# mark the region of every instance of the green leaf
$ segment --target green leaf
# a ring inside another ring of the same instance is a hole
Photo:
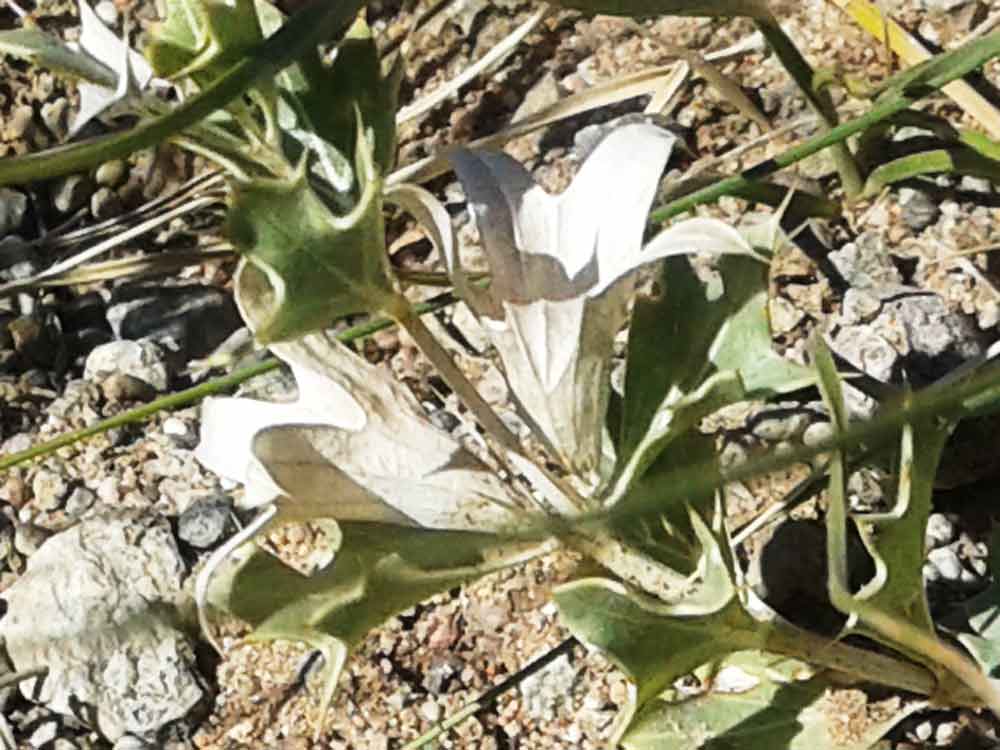
[[[689,430],[677,438],[629,489],[617,506],[619,514],[610,520],[617,536],[650,557],[685,575],[693,573],[702,550],[691,521],[690,509],[702,515],[709,515],[715,494],[708,491],[698,496],[685,495],[683,499],[672,497],[663,490],[669,485],[669,478],[687,466],[712,466],[716,458],[715,442],[713,437],[694,430]],[[647,509],[644,515],[632,518],[627,510],[632,504]],[[651,508],[658,508],[655,514],[649,513]]]
[[[741,652],[725,660],[711,678],[706,692],[687,699],[658,699],[647,704],[633,721],[622,739],[622,745],[628,750],[659,750],[667,748],[682,748],[686,750],[737,748],[741,750],[813,750],[836,747],[840,750],[867,750],[898,722],[923,706],[917,701],[905,705],[896,697],[873,704],[860,691],[837,689],[836,684],[824,675],[816,675],[803,663],[758,652]]]
[[[190,76],[201,88],[215,81],[259,43],[263,39],[254,0],[166,0],[166,17],[156,28],[145,53],[158,76],[176,79]]]
[[[287,639],[303,642],[323,651],[325,657],[323,710],[329,703],[348,652],[373,629],[388,618],[437,593],[525,560],[533,548],[484,534],[439,531],[369,523],[341,523],[342,540],[336,548],[334,562],[310,576],[303,575],[257,547],[242,560],[230,562],[213,580],[209,596],[210,603],[252,624],[251,640]]]
[[[670,608],[657,600],[634,592],[617,582],[601,578],[590,578],[563,585],[554,594],[563,621],[575,637],[592,647],[598,648],[637,685],[637,706],[641,707],[681,677],[693,671],[704,663],[736,651],[761,646],[763,639],[763,630],[758,631],[735,599],[718,611],[709,614],[682,616],[672,614]]]
[[[380,175],[387,175],[395,163],[396,137],[396,117],[398,90],[403,72],[399,56],[387,74],[383,76],[379,52],[370,29],[364,19],[357,19],[339,46],[335,60],[329,68],[324,67],[318,57],[306,55],[299,63],[307,87],[296,95],[315,132],[342,153],[353,154],[358,138],[358,110],[366,136],[372,144],[374,159]]]
[[[618,477],[612,497],[619,497],[627,485],[637,480],[673,440],[691,428],[703,417],[724,406],[746,398],[762,398],[799,388],[814,381],[815,376],[806,368],[786,360],[773,351],[767,309],[767,266],[754,258],[731,255],[718,258],[715,274],[705,280],[697,277],[686,258],[668,258],[664,263],[658,297],[637,300],[630,327]]]
[[[896,495],[893,507],[887,512],[849,515],[847,503],[842,451],[835,451],[831,458],[830,500],[827,517],[831,602],[847,614],[857,616],[870,634],[882,640],[888,638],[882,628],[870,628],[872,615],[908,624],[931,636],[935,633],[925,594],[922,571],[925,553],[925,531],[931,508],[936,469],[952,424],[931,418],[904,424],[901,437]],[[852,517],[876,565],[876,575],[855,595],[851,593],[848,583],[847,520]],[[828,349],[820,344],[815,357],[822,391],[838,432],[847,428],[847,420],[839,377]]]
[[[260,179],[234,185],[227,220],[227,235],[245,258],[238,279],[237,299],[247,317],[252,307],[257,340],[267,343],[295,338],[307,332],[327,327],[337,318],[356,313],[383,312],[394,297],[385,250],[380,180],[376,178],[366,147],[367,143],[362,137],[359,144],[362,191],[355,208],[346,216],[336,216],[309,185],[303,162],[293,179]]]
[[[0,160],[0,186],[44,178],[48,179],[87,169],[105,161],[124,157],[133,152],[153,145],[195,124],[242,94],[249,88],[271,77],[301,56],[305,51],[338,34],[352,21],[360,5],[359,0],[349,0],[343,3],[312,3],[297,14],[278,32],[255,48],[198,95],[190,98],[167,114],[145,120],[129,131],[87,141],[70,147],[62,147],[20,157]]]
[[[114,71],[88,54],[73,49],[51,34],[33,28],[0,32],[0,54],[8,54],[25,60],[39,66],[111,89],[116,87],[117,77]]]
[[[886,187],[904,180],[927,175],[952,174],[980,177],[995,183],[1000,182],[1000,162],[969,146],[957,145],[908,155],[893,160],[873,170],[865,184],[863,197],[875,197]]]

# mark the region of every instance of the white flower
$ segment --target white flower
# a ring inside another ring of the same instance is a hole
[[[568,468],[585,477],[597,470],[609,392],[609,378],[614,338],[625,323],[635,270],[641,265],[677,254],[700,252],[750,254],[752,249],[737,231],[719,221],[695,218],[672,226],[643,247],[647,215],[676,138],[669,132],[648,124],[632,124],[617,129],[604,139],[582,166],[571,186],[562,195],[552,196],[536,185],[527,171],[506,154],[458,150],[451,158],[475,216],[492,276],[487,291],[466,283],[459,257],[447,242],[442,245],[454,284],[480,318],[496,346],[521,409]]]

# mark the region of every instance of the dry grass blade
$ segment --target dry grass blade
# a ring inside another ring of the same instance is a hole
[[[99,263],[87,264],[47,278],[36,284],[40,288],[58,287],[112,280],[127,277],[136,277],[163,274],[173,272],[189,266],[199,265],[212,260],[225,260],[233,257],[234,252],[228,249],[187,252],[179,252],[123,258]]]
[[[397,125],[419,117],[457,93],[463,87],[480,75],[501,64],[517,47],[521,42],[538,24],[548,11],[547,6],[543,6],[481,58],[456,77],[421,99],[406,107],[400,109],[396,117]]]
[[[212,171],[191,179],[172,192],[153,199],[126,214],[92,225],[70,231],[65,225],[54,229],[37,242],[47,248],[52,249],[92,240],[97,237],[121,231],[124,224],[139,221],[145,217],[154,215],[183,203],[192,195],[199,194],[203,196],[214,195],[221,200],[224,196],[222,191],[225,181],[224,175],[217,171]]]
[[[747,95],[739,84],[729,79],[706,57],[696,52],[671,44],[651,33],[644,27],[633,19],[625,19],[625,24],[636,33],[653,44],[658,46],[669,55],[685,62],[695,74],[699,75],[727,101],[737,108],[745,116],[766,131],[771,129],[771,124],[767,117]]]
[[[591,110],[655,92],[675,74],[676,65],[669,65],[627,75],[565,98],[526,117],[494,134],[466,143],[465,148],[486,148],[499,146],[514,138],[524,135],[542,127]],[[449,149],[398,169],[387,178],[387,186],[408,182],[421,183],[452,170],[448,159]]]
[[[219,205],[220,199],[215,196],[204,196],[186,202],[168,211],[153,217],[52,266],[48,269],[29,278],[9,283],[0,287],[0,298],[42,287],[49,280],[60,277],[68,272],[133,239],[170,222],[175,218],[203,208]]]
[[[914,66],[930,58],[930,52],[895,21],[885,15],[869,0],[829,0],[849,15],[863,28],[881,43],[885,44],[903,60],[907,65]],[[965,81],[957,80],[943,87],[943,91],[950,97],[967,113],[975,119],[995,138],[1000,138],[1000,111]]]

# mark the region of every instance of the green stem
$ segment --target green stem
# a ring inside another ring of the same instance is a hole
[[[926,95],[974,70],[1000,53],[1000,33],[994,33],[963,49],[960,56],[952,54],[951,60],[954,64],[942,69],[935,75],[920,79],[914,77],[926,72],[926,67],[907,71],[865,115],[844,123],[773,158],[764,161],[738,175],[726,179],[671,202],[651,213],[650,222],[661,223],[692,210],[699,205],[716,201],[720,198],[748,188],[753,183],[863,131],[901,112]],[[936,59],[928,62],[941,62]]]
[[[842,672],[863,681],[904,690],[922,695],[934,695],[938,686],[935,676],[922,666],[866,649],[862,649],[803,630],[780,619],[766,625],[769,629],[763,645],[762,650],[803,660],[808,663]],[[958,704],[978,706],[975,695],[952,696]]]
[[[194,403],[208,396],[231,389],[248,380],[273,370],[280,366],[280,362],[273,357],[265,361],[168,396],[163,397],[85,428],[70,432],[25,450],[0,458],[0,473],[19,464],[48,455],[59,449],[92,437],[112,429],[153,417],[160,411],[177,409]],[[377,319],[353,327],[337,335],[339,341],[346,343],[367,337],[394,324],[390,319]],[[445,294],[415,307],[415,313],[422,315],[436,311],[452,304],[458,300],[451,294]]]
[[[225,106],[259,81],[272,77],[321,43],[341,34],[354,17],[362,4],[361,0],[339,0],[332,2],[313,0],[306,8],[296,14],[275,33],[201,92],[167,114],[143,121],[128,131],[19,157],[0,161],[0,186],[56,177],[87,169],[103,162],[123,158],[135,151],[152,146],[197,123],[215,111]]]
[[[756,19],[755,24],[777,57],[799,88],[812,108],[828,129],[836,127],[838,120],[836,109],[828,92],[824,89],[817,90],[815,83],[815,73],[796,46],[782,29],[776,19],[772,17],[767,19]],[[847,199],[853,199],[861,193],[863,182],[857,163],[846,144],[841,141],[831,146],[831,151],[838,170]]]

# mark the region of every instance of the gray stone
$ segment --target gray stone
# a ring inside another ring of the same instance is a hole
[[[936,223],[940,215],[938,204],[921,191],[917,191],[910,188],[901,188],[899,195],[899,204],[902,209],[902,218],[907,227],[916,232],[920,232]]]
[[[37,471],[32,481],[32,488],[34,499],[34,505],[38,510],[51,511],[59,509],[63,504],[69,492],[69,484],[61,473],[43,467]]]
[[[169,375],[161,349],[156,344],[146,341],[114,341],[96,347],[88,356],[85,364],[84,373],[85,378],[94,382],[102,381],[112,375],[120,374],[129,375],[146,383],[157,391],[166,391],[169,385]]]
[[[70,213],[86,205],[92,192],[92,186],[89,180],[81,175],[70,175],[57,181],[53,194],[53,205],[60,213]]]
[[[921,3],[926,10],[934,12],[943,13],[957,9],[968,4],[972,0],[921,0]]]
[[[223,540],[232,513],[232,500],[225,496],[196,501],[179,516],[178,523],[178,538],[197,549],[205,549],[215,546]]]
[[[0,238],[18,230],[23,220],[27,207],[27,196],[21,192],[6,188],[0,188]],[[2,265],[2,259],[0,259],[0,265]]]
[[[829,253],[828,257],[843,277],[854,288],[880,288],[890,285],[902,284],[903,280],[898,270],[891,261],[889,253],[881,236],[873,232],[862,232],[855,241]]]
[[[925,583],[935,583],[941,580],[942,576],[938,568],[932,562],[925,562],[922,567],[922,573]]]
[[[926,531],[926,545],[928,549],[932,549],[945,546],[955,541],[957,533],[954,525],[948,517],[941,513],[932,513],[928,519]]]
[[[64,510],[68,516],[75,518],[79,518],[91,508],[96,500],[96,494],[88,488],[84,487],[76,487],[70,494],[66,501]]]
[[[894,379],[897,363],[901,357],[890,342],[877,333],[875,328],[852,327],[840,328],[829,341],[832,349],[853,365],[878,380],[888,382]]]
[[[174,626],[175,608],[182,600],[182,580],[186,571],[167,522],[163,519],[121,514],[88,519],[48,540],[29,561],[25,573],[3,595],[9,606],[0,624],[0,634],[17,671],[45,665],[50,670],[40,685],[22,683],[22,691],[55,712],[72,716],[94,716],[98,730],[113,743],[127,733],[152,741],[165,726],[187,721],[205,699],[205,689],[196,670],[192,643]]]
[[[930,551],[928,554],[928,560],[936,567],[944,581],[953,582],[960,580],[963,569],[961,562],[955,550],[951,547],[942,547]]]
[[[138,284],[116,288],[108,305],[107,319],[117,338],[135,340],[146,340],[156,342],[172,352],[185,364],[192,359],[207,356],[243,324],[238,311],[230,296],[217,288],[196,284],[173,286]]]
[[[527,716],[537,720],[551,720],[558,708],[570,699],[572,688],[577,679],[579,668],[572,663],[566,654],[556,659],[540,671],[523,680],[519,686],[524,710]]]

